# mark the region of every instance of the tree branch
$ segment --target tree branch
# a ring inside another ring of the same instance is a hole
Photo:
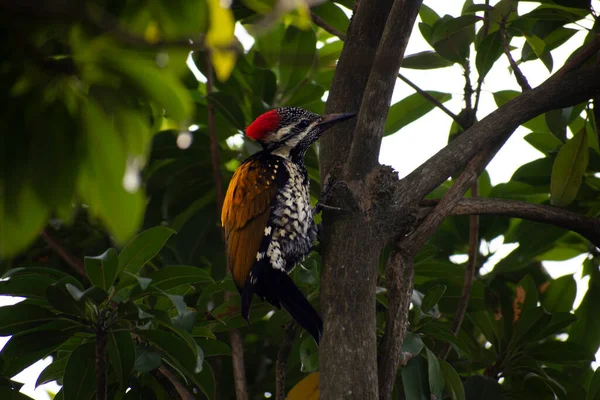
[[[96,387],[96,393],[95,400],[107,400],[107,370],[106,366],[107,354],[106,348],[107,342],[107,335],[105,321],[106,309],[101,309],[98,316],[98,320],[96,324],[95,349],[95,365]]]
[[[187,386],[183,384],[173,372],[165,366],[161,365],[158,370],[164,377],[168,379],[175,389],[179,395],[182,400],[194,400],[196,399],[192,393],[188,390]]]
[[[585,65],[578,69],[565,74],[561,80],[550,78],[539,86],[518,96],[505,104],[468,129],[436,154],[399,182],[397,200],[394,205],[396,209],[401,209],[420,200],[446,180],[450,175],[464,167],[468,162],[480,152],[481,145],[485,143],[497,143],[501,147],[518,126],[534,117],[552,109],[568,107],[586,100],[600,93],[600,62],[593,65]]]
[[[318,15],[311,11],[311,17],[314,24],[320,27],[326,31],[334,36],[338,37],[340,40],[345,41],[346,39],[346,35],[342,32],[330,25]]]
[[[458,116],[452,112],[440,102],[424,90],[419,87],[405,76],[398,72],[398,78],[404,82],[424,98],[445,113],[462,127],[462,122]],[[337,37],[342,41],[346,41],[346,35],[330,25],[324,20],[313,12],[311,12],[312,19],[315,24],[331,34]]]
[[[452,333],[457,337],[468,308],[472,286],[478,260],[479,247],[480,243],[479,236],[479,215],[470,215],[469,238],[468,262],[464,278],[463,288],[454,319],[452,325]],[[476,181],[471,188],[471,194],[472,198],[478,198],[478,185]],[[448,357],[451,347],[447,344],[443,354],[444,359]]]
[[[388,293],[388,307],[386,313],[386,321],[385,332],[380,343],[378,351],[378,362],[379,400],[391,400],[397,372],[401,358],[401,350],[408,324],[408,314],[413,286],[414,269],[412,257],[404,252],[401,248],[394,245],[389,259],[386,266],[386,286]]]
[[[328,176],[335,180],[345,180],[352,188],[363,183],[367,174],[377,163],[377,155],[393,89],[406,43],[413,26],[421,1],[362,0],[355,5],[355,11],[347,33],[347,39],[337,66],[327,102],[326,113],[359,111],[358,118],[333,128],[321,140],[319,155],[322,182],[326,182]],[[320,348],[321,369],[320,378],[320,394],[322,400],[379,399],[377,365],[377,346],[375,310],[375,290],[377,279],[377,261],[384,243],[372,227],[365,213],[355,212],[343,218],[337,218],[328,210],[323,211],[321,307],[324,323],[324,333]],[[369,194],[365,189],[355,193],[354,188],[343,198],[338,197],[341,201],[350,200],[356,193],[356,200],[369,202]],[[362,249],[360,254],[347,251],[354,246]],[[360,160],[364,156],[369,162],[362,165]],[[359,147],[365,154],[359,155]]]
[[[77,257],[70,253],[70,251],[63,247],[63,245],[50,234],[49,228],[45,228],[42,232],[42,236],[47,244],[63,261],[77,273],[81,276],[87,278],[84,265],[80,258]]]
[[[336,67],[325,109],[325,113],[356,112],[360,107],[370,73],[387,18],[394,0],[362,0],[355,3],[352,19],[346,35],[346,40]],[[338,125],[331,128],[320,140],[319,160],[321,175],[321,182],[325,182],[328,175],[336,177],[350,148],[351,144],[349,133],[354,132],[356,124],[356,117],[346,122],[342,126]],[[355,62],[358,58],[362,62]]]
[[[276,400],[285,400],[286,396],[285,385],[287,371],[286,366],[287,360],[292,347],[292,344],[296,334],[297,328],[297,324],[293,321],[285,325],[285,334],[278,353],[276,363]]]
[[[509,10],[509,11],[502,19],[499,29],[499,33],[503,46],[504,52],[515,75],[517,82],[521,88],[523,93],[524,92],[532,89],[528,82],[526,78],[513,58],[510,51],[509,44],[506,39],[505,25],[508,17],[513,10]]]
[[[600,219],[579,214],[563,209],[556,207],[525,202],[516,200],[493,198],[462,198],[450,212],[449,215],[486,215],[503,216],[524,219],[553,225],[576,232],[583,236],[592,242],[595,246],[600,247]],[[433,207],[441,201],[435,200],[425,200],[420,203],[420,207]]]
[[[395,0],[387,20],[369,77],[356,121],[355,131],[359,133],[353,138],[348,159],[346,163],[346,176],[354,179],[364,176],[378,164],[378,158],[384,127],[388,113],[395,82],[412,28],[416,19],[422,0]]]
[[[407,252],[414,255],[426,243],[429,238],[437,229],[450,212],[461,199],[470,186],[476,181],[479,174],[478,170],[482,170],[490,159],[489,155],[490,151],[482,151],[471,161],[450,189],[446,193],[431,212],[410,235],[405,238],[402,245]]]
[[[600,51],[600,34],[596,34],[593,39],[576,51],[572,56],[550,79],[554,79],[559,80],[566,74],[581,67],[587,60]]]

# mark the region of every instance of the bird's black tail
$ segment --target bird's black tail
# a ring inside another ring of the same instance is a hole
[[[269,273],[271,279],[270,285],[276,291],[279,302],[289,313],[314,339],[318,345],[322,335],[323,329],[323,323],[319,315],[295,284],[291,278],[283,271],[272,269]]]

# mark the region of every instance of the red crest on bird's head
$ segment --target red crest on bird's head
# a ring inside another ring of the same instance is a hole
[[[253,140],[258,141],[264,138],[268,133],[276,131],[279,126],[280,122],[280,117],[276,110],[271,110],[256,118],[246,129],[246,135]]]

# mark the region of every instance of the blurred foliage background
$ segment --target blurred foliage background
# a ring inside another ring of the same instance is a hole
[[[249,398],[259,399],[275,392],[275,362],[290,316],[255,301],[250,328],[239,315],[239,296],[228,299],[223,293],[236,291],[226,273],[217,199],[240,162],[259,147],[242,137],[243,128],[261,113],[278,106],[297,106],[322,114],[343,41],[312,22],[317,18],[341,33],[346,32],[353,1],[303,2],[190,0],[80,1],[63,0],[52,2],[1,2],[0,79],[0,166],[0,295],[25,297],[20,304],[0,308],[0,336],[13,336],[0,354],[0,397],[24,398],[12,377],[34,362],[49,355],[54,359],[36,383],[57,381],[64,387],[54,398],[89,399],[96,393],[94,345],[100,331],[108,340],[108,398],[176,398],[175,388],[160,368],[172,371],[198,398],[234,399],[231,353],[226,332],[237,327],[243,334]],[[590,367],[600,343],[600,324],[594,308],[600,303],[599,254],[596,247],[580,235],[543,224],[507,218],[481,217],[477,272],[466,317],[456,338],[450,328],[461,295],[466,264],[454,260],[469,249],[468,217],[450,217],[415,260],[415,287],[409,332],[404,344],[405,364],[398,375],[395,397],[411,399],[429,398],[478,399],[483,392],[490,399],[600,399],[600,376]],[[524,36],[517,63],[541,60],[550,71],[555,70],[551,53],[582,27],[573,23],[594,20],[587,41],[600,32],[597,14],[589,1],[543,1],[531,12],[519,16],[517,0],[479,3],[467,0],[460,16],[441,16],[425,5],[421,8],[419,30],[432,49],[405,57],[403,67],[432,70],[458,64],[479,83],[503,54],[503,42]],[[566,109],[551,111],[526,123],[528,142],[545,156],[519,168],[508,183],[492,186],[486,173],[479,178],[479,196],[518,199],[540,204],[551,204],[594,217],[600,212],[600,151],[598,143],[598,104],[591,101]],[[288,361],[287,390],[301,382],[289,398],[307,398],[318,383],[319,355],[313,340],[303,332],[295,336]],[[393,134],[435,107],[418,92],[391,106],[385,134]],[[546,260],[565,260],[586,253],[581,275],[589,278],[589,287],[576,311],[572,309],[577,289],[573,275],[552,279],[541,263]],[[314,252],[292,276],[311,301],[318,303],[321,260]],[[519,246],[487,272],[478,271],[494,255],[486,244],[500,237]],[[378,335],[383,332],[386,301],[384,267],[388,252],[381,254],[381,283],[377,296]],[[305,158],[315,201],[320,191],[317,152],[314,148]],[[236,24],[244,26],[255,42],[245,51],[234,34]],[[506,90],[493,93],[499,107],[519,93]],[[441,103],[453,98],[451,93],[427,92]],[[429,196],[438,199],[452,183],[448,181]],[[449,141],[464,129],[455,122],[449,131]],[[479,97],[481,86],[467,97]]]

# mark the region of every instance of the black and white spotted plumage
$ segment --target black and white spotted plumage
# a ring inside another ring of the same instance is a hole
[[[349,118],[354,114],[339,114],[322,116],[297,108],[282,108],[265,113],[256,119],[246,130],[247,136],[261,143],[263,150],[251,156],[239,166],[230,183],[223,207],[222,218],[227,243],[228,263],[242,297],[242,315],[248,319],[253,293],[277,307],[283,306],[314,338],[318,344],[322,331],[322,322],[318,314],[296,286],[288,275],[302,259],[309,254],[316,239],[317,230],[310,201],[309,177],[304,164],[304,156],[309,147],[333,124]]]

